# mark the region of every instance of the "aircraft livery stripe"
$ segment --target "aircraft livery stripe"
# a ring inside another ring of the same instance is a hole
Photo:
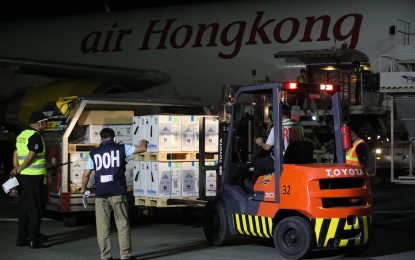
[[[240,234],[247,235],[264,237],[264,236],[268,238],[272,237],[272,230],[273,222],[272,218],[256,216],[241,214],[234,214],[234,223],[236,231]]]

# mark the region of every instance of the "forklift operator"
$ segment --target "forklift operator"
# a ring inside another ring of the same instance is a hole
[[[300,141],[304,140],[304,131],[302,125],[298,122],[291,120],[291,108],[286,104],[282,104],[282,121],[283,131],[284,151],[286,150],[290,142],[295,141]],[[273,172],[274,172],[274,162],[273,153],[271,153],[270,156],[263,157],[261,158],[257,158],[254,163],[254,171],[252,177],[252,185],[254,185],[259,176]],[[266,151],[270,151],[274,144],[274,128],[273,126],[265,143],[263,137],[259,137],[255,140],[256,144]]]

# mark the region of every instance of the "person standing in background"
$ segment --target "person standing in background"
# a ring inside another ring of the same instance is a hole
[[[296,81],[298,83],[307,83],[307,74],[305,69],[301,69],[300,71],[300,75],[297,76]]]
[[[45,143],[40,133],[47,127],[47,119],[41,111],[34,111],[30,118],[30,128],[21,132],[16,139],[16,149],[13,156],[14,167],[11,174],[18,176],[20,193],[18,203],[19,210],[18,217],[18,235],[16,245],[17,247],[28,246],[33,249],[46,247],[42,243],[42,238],[40,232],[41,219],[44,207],[44,199],[43,195],[44,187],[44,182],[47,171],[46,167],[45,150]]]
[[[303,93],[299,92],[296,97],[293,104],[291,105],[297,105],[301,108],[299,109],[309,109],[310,107],[310,101],[308,97],[306,95],[306,93]],[[305,69],[301,69],[300,71],[300,75],[297,76],[296,81],[298,83],[308,83],[307,77],[307,73]],[[306,107],[304,107],[304,103],[306,103]],[[306,101],[307,98],[307,102]]]
[[[94,178],[95,182],[95,211],[96,219],[97,239],[101,254],[101,259],[112,259],[111,252],[110,234],[111,222],[111,211],[114,211],[114,217],[118,232],[118,238],[120,250],[120,259],[130,259],[132,250],[131,245],[131,239],[129,227],[128,210],[127,189],[125,173],[126,158],[138,153],[147,151],[147,140],[140,140],[139,145],[135,147],[130,145],[122,144],[118,144],[114,142],[115,134],[113,129],[109,128],[104,128],[100,131],[101,143],[98,147],[91,150],[82,179],[82,187],[81,192],[84,194],[87,189],[87,185],[93,169],[95,172]]]
[[[367,145],[364,140],[360,137],[361,132],[358,126],[357,126],[353,124],[349,127],[351,141],[352,143],[352,147],[347,151],[346,156],[346,163],[349,164],[362,166],[366,169],[367,168],[368,156],[368,149]]]

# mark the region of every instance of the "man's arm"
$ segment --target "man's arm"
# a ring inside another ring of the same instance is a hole
[[[20,174],[20,172],[30,166],[35,158],[37,154],[35,152],[31,151],[30,151],[28,156],[25,159],[21,165],[18,165],[18,162],[17,156],[17,152],[15,151],[13,158],[13,163],[16,164],[17,164],[13,170],[12,169],[13,174]]]
[[[92,172],[92,169],[85,169],[83,175],[82,180],[82,184],[81,193],[84,193],[87,189],[87,185],[89,181],[90,176]]]
[[[148,141],[144,139],[143,139],[139,141],[139,146],[136,146],[134,149],[133,154],[135,154],[145,152],[147,151],[147,147]]]
[[[14,150],[13,157],[13,167],[17,167],[19,165],[17,152],[18,151]]]
[[[273,146],[266,143],[265,143],[263,138],[261,137],[259,137],[255,139],[256,144],[262,147],[263,150],[268,151],[273,147]]]

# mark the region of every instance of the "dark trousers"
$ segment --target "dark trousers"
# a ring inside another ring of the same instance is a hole
[[[265,156],[267,157],[262,157],[255,160],[254,165],[254,171],[252,177],[252,184],[255,185],[255,183],[259,177],[259,176],[274,172],[274,159],[270,156]]]
[[[19,177],[20,187],[21,189],[18,202],[19,211],[18,216],[18,236],[17,240],[21,242],[26,241],[28,237],[32,241],[38,242],[39,241],[41,217],[42,215],[44,203],[43,194],[43,175],[28,175],[21,174]]]

